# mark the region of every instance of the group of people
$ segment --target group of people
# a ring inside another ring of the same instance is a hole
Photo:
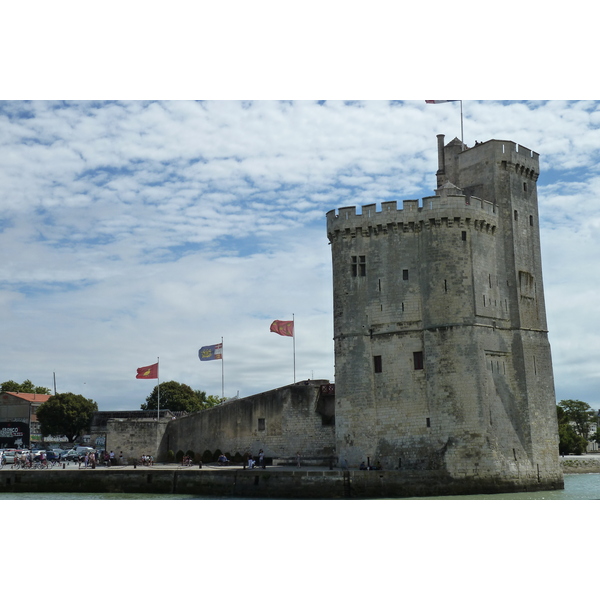
[[[46,467],[47,463],[47,457],[44,451],[40,452],[37,456],[31,451],[27,452],[23,452],[19,454],[15,454],[14,460],[13,464],[18,466],[22,468],[27,468],[32,466],[34,462],[38,462]]]
[[[124,459],[122,451],[117,459],[116,454],[112,451],[106,451],[102,452],[96,451],[92,451],[80,456],[78,462],[80,468],[89,468],[87,467],[95,468],[97,465],[102,464],[107,467],[114,466],[121,464],[124,464]]]
[[[266,468],[265,461],[265,455],[263,449],[260,449],[258,456],[258,467],[264,469]],[[255,467],[256,463],[251,453],[248,455],[247,466],[249,469],[253,469]]]

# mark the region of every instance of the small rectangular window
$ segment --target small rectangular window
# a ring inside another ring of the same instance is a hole
[[[351,266],[352,270],[352,276],[355,277],[357,276],[357,258],[356,256],[352,256],[352,262]]]
[[[462,231],[461,233],[462,237],[462,240],[465,241],[467,240],[467,233],[466,231]]]
[[[516,210],[514,210],[514,220],[517,221],[518,221],[518,211]]]
[[[531,214],[529,217],[529,222],[530,226],[533,226],[534,224],[533,220],[533,216]]]
[[[359,256],[359,262],[360,276],[366,276],[366,257],[364,256]]]
[[[423,368],[423,351],[413,352],[414,369],[417,370],[422,370]]]
[[[266,427],[266,422],[265,418],[258,418],[258,431],[265,431]]]
[[[402,272],[402,276],[405,281],[409,279],[409,273],[408,269],[404,269]]]
[[[373,357],[374,368],[374,372],[377,373],[381,373],[382,371],[382,357],[383,356],[379,355]]]
[[[426,418],[426,425],[428,428],[432,426],[431,425],[430,418]]]

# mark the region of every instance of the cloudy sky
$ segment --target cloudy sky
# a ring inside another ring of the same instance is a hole
[[[96,400],[101,409],[138,409],[157,381],[135,380],[136,368],[160,361],[160,381],[176,380],[211,394],[222,394],[221,361],[199,362],[198,348],[224,340],[224,396],[245,396],[293,382],[294,374],[293,340],[268,331],[273,319],[296,319],[295,379],[318,378],[334,380],[331,263],[325,228],[325,213],[334,208],[431,195],[435,184],[437,133],[460,137],[460,104],[426,105],[423,99],[406,101],[0,101],[0,253],[0,301],[3,356],[0,379],[26,380],[52,388],[54,372],[58,391],[71,391]],[[541,174],[538,182],[547,309],[558,399],[576,397],[600,409],[598,367],[600,361],[598,281],[600,250],[597,190],[599,185],[600,113],[597,101],[474,101],[464,100],[464,141],[469,145],[492,138],[512,140],[541,153]]]

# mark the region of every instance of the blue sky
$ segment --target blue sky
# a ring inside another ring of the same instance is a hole
[[[459,104],[426,105],[422,99],[405,101],[109,101],[0,101],[0,201],[2,208],[0,304],[4,316],[1,333],[5,348],[0,379],[30,380],[51,388],[55,372],[58,391],[71,391],[95,399],[103,410],[138,408],[156,382],[135,380],[136,368],[161,360],[160,379],[181,381],[210,394],[221,394],[221,363],[199,363],[197,348],[224,340],[225,396],[248,395],[290,383],[293,378],[293,341],[268,332],[271,320],[296,318],[296,378],[334,379],[330,253],[325,233],[325,213],[333,208],[432,195],[437,167],[436,133],[460,137]],[[558,399],[578,398],[599,409],[597,365],[600,358],[597,261],[599,257],[597,198],[600,112],[596,101],[473,101],[463,102],[465,144],[495,138],[515,141],[540,153],[541,173],[538,182],[547,309]]]

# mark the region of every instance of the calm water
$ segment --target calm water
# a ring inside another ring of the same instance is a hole
[[[587,474],[564,474],[564,483],[565,486],[563,490],[533,492],[461,496],[453,496],[422,498],[422,500],[532,500],[596,500],[600,499],[600,473],[591,473]]]
[[[517,493],[463,496],[449,496],[425,498],[418,498],[422,500],[573,500],[600,500],[600,473],[593,473],[589,474],[568,474],[564,476],[565,490],[524,493]],[[67,493],[0,493],[0,500],[161,500],[232,500],[237,498],[224,498],[188,495],[154,494],[123,494],[107,493],[103,494]]]

